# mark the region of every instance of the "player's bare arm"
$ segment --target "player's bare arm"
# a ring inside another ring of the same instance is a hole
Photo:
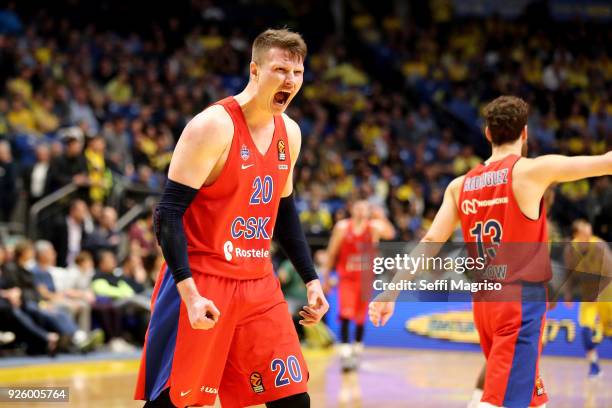
[[[329,305],[324,295],[322,287],[314,268],[309,248],[302,230],[292,196],[293,188],[293,170],[299,154],[301,143],[301,131],[297,123],[283,113],[283,119],[286,127],[291,157],[291,167],[289,176],[281,194],[282,198],[280,203],[275,234],[296,269],[306,284],[308,304],[298,313],[302,318],[300,325],[313,325],[319,322],[323,316],[329,309]]]
[[[219,162],[230,148],[233,134],[233,124],[230,118],[222,106],[214,105],[195,116],[186,126],[177,143],[170,164],[168,178],[196,189],[209,184],[213,181],[210,176],[216,176],[224,163]]]
[[[193,118],[186,126],[176,146],[170,165],[168,177],[172,182],[198,190],[202,185],[210,184],[219,173],[224,164],[222,158],[226,155],[232,140],[233,126],[232,122],[221,106],[212,106]],[[221,314],[212,301],[201,296],[197,289],[193,278],[189,276],[177,283],[177,288],[187,309],[191,326],[196,329],[209,329],[213,327]],[[187,247],[178,249],[186,254]]]
[[[444,196],[442,204],[434,219],[430,228],[418,245],[414,248],[410,255],[412,257],[418,257],[422,255],[429,257],[435,256],[439,251],[442,245],[451,237],[459,222],[458,204],[459,193],[463,183],[464,175],[453,180],[447,187]],[[396,292],[388,291],[378,295],[376,299],[370,303],[368,314],[371,321],[375,326],[384,326],[391,317],[394,311],[395,301],[398,295]],[[414,275],[408,276],[404,273],[396,273],[392,281],[397,282],[403,279],[413,279]]]
[[[324,283],[324,291],[327,293],[331,288],[337,284],[337,280],[331,281],[330,274],[336,264],[340,247],[348,229],[348,220],[339,220],[333,228],[329,242],[326,250],[327,254],[326,264],[323,268],[322,272]]]
[[[370,224],[373,230],[376,242],[381,239],[388,240],[394,239],[395,234],[395,229],[393,225],[385,215],[384,210],[379,207],[374,207],[372,211]]]
[[[348,229],[348,220],[341,220],[333,227],[331,236],[328,244],[327,251],[327,263],[325,269],[326,273],[329,273],[333,269],[337,259],[339,251],[340,246],[345,236]]]
[[[289,149],[291,157],[291,162],[290,173],[286,183],[281,194],[282,199],[283,198],[287,197],[293,193],[293,180],[294,168],[300,153],[302,137],[301,136],[301,131],[298,124],[286,114],[282,114],[286,129],[289,145]]]
[[[539,215],[539,207],[541,198],[548,187],[552,184],[580,180],[586,178],[603,176],[612,174],[612,151],[602,155],[588,156],[545,155],[532,159],[522,159],[517,162],[513,170],[513,190],[521,210],[530,218],[537,219]]]

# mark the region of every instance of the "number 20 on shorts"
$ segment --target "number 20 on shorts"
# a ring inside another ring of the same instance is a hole
[[[301,370],[298,359],[292,355],[287,358],[286,362],[282,359],[278,358],[273,360],[271,363],[271,369],[273,372],[277,372],[275,378],[275,387],[280,387],[288,385],[291,382],[301,382],[302,378]]]

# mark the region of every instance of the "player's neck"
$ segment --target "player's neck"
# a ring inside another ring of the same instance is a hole
[[[240,93],[233,97],[240,106],[243,112],[246,122],[250,129],[258,129],[267,126],[273,119],[273,115],[267,110],[258,105],[257,97],[256,99],[257,91],[254,83],[249,82],[246,88]]]
[[[362,227],[365,224],[366,220],[362,219],[357,219],[353,218],[352,221],[353,227],[358,228],[358,229]]]
[[[516,155],[521,156],[522,148],[522,144],[520,139],[515,142],[511,144],[506,144],[492,147],[492,154],[486,162],[489,163],[504,159],[506,157],[509,155]]]

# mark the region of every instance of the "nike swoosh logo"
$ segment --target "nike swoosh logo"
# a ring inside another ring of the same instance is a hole
[[[189,391],[183,392],[180,393],[181,397],[183,397],[191,392],[191,390],[187,390]]]
[[[243,170],[248,168],[254,166],[254,164],[247,164],[249,165],[242,164],[241,166],[241,170],[242,168]]]

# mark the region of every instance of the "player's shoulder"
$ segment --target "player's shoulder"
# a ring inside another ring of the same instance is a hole
[[[447,187],[447,191],[451,192],[454,195],[458,194],[460,191],[463,185],[466,175],[462,175],[455,178],[449,183]]]
[[[234,131],[234,127],[232,119],[222,106],[218,105],[212,105],[196,115],[189,121],[185,128],[185,133],[189,135],[193,138],[204,139],[211,141],[226,142],[231,140]]]
[[[523,157],[518,160],[514,166],[513,171],[513,176],[527,176],[529,177],[535,174],[544,172],[562,156],[552,154],[549,154],[531,158]]]
[[[282,118],[284,122],[287,133],[287,135],[290,140],[294,139],[295,140],[301,140],[301,131],[299,126],[297,122],[286,114],[282,112]]]
[[[341,232],[343,232],[347,230],[350,224],[350,220],[348,219],[343,219],[339,221],[338,221],[335,226],[334,228]]]

